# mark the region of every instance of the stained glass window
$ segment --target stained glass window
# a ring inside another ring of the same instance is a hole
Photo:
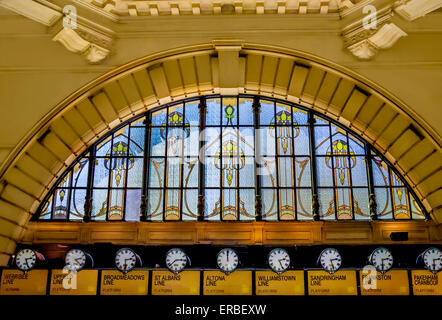
[[[300,106],[273,99],[250,96],[212,96],[190,99],[166,105],[150,111],[119,126],[88,149],[60,178],[42,202],[37,216],[40,221],[210,221],[257,221],[361,220],[377,219],[388,220],[424,219],[428,217],[417,197],[394,168],[372,147],[353,133],[328,118]]]

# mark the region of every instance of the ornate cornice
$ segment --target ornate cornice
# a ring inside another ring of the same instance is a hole
[[[81,2],[89,4],[93,6],[99,11],[110,13],[120,16],[148,16],[171,15],[206,15],[229,14],[319,14],[336,13],[349,8],[353,7],[359,0],[322,0],[318,1],[310,0],[289,1],[281,0],[251,0],[247,1],[241,0],[170,0],[160,1],[138,0],[78,0]]]
[[[396,5],[395,12],[397,13],[403,18],[409,21],[412,21],[416,19],[426,15],[428,13],[438,9],[442,7],[442,0],[403,0],[395,2],[395,7]]]

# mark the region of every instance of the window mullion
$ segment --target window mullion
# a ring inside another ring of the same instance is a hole
[[[152,117],[152,112],[147,113],[144,121],[145,129],[145,142],[144,155],[143,166],[142,189],[142,193],[140,207],[140,221],[148,221],[147,210],[147,203],[148,189],[150,169],[150,140]]]
[[[254,147],[255,151],[254,164],[255,186],[255,217],[256,221],[262,221],[262,207],[261,184],[261,172],[258,172],[258,164],[261,171],[261,159],[260,136],[260,118],[261,106],[260,102],[259,97],[255,96],[253,102],[253,106],[252,106],[254,114]]]
[[[206,159],[205,157],[205,153],[203,153],[205,146],[205,126],[207,109],[206,98],[202,97],[200,100],[199,107],[200,122],[199,124],[200,128],[199,143],[199,152],[198,167],[199,165],[198,177],[199,181],[198,186],[198,203],[197,208],[198,212],[198,216],[197,221],[204,221],[205,195],[204,197],[205,191],[205,163]]]
[[[311,176],[312,198],[312,212],[313,220],[319,221],[319,200],[317,182],[316,154],[315,153],[315,134],[314,129],[315,129],[314,125],[315,121],[312,110],[308,114],[309,133],[310,137],[309,142],[310,146]]]
[[[366,142],[365,146],[366,154],[366,166],[368,182],[369,192],[369,202],[370,216],[371,220],[377,220],[377,205],[374,187],[373,169],[372,164],[372,159],[371,148]]]

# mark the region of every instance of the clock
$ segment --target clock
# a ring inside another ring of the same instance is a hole
[[[341,266],[342,262],[342,258],[340,254],[337,249],[331,248],[325,248],[320,254],[318,260],[321,264],[324,269],[325,270],[331,274],[332,274],[338,270]]]
[[[115,264],[118,270],[119,270],[124,273],[130,272],[130,271],[134,269],[136,265],[137,259],[141,262],[140,258],[132,249],[128,248],[123,248],[118,250],[115,256]]]
[[[436,273],[442,270],[442,251],[434,247],[431,247],[427,249],[422,253],[422,258],[424,262],[426,268],[430,271],[434,273]]]
[[[383,247],[379,247],[374,250],[371,254],[369,258],[369,263],[373,265],[376,269],[378,271],[382,273],[384,273],[391,269],[391,268],[393,264],[393,257],[390,251],[387,249]]]
[[[184,251],[182,249],[178,248],[171,248],[166,254],[166,265],[168,269],[172,272],[176,274],[182,271],[186,266],[188,261],[188,257]]]
[[[73,270],[78,271],[82,269],[86,264],[87,255],[84,251],[80,249],[75,248],[68,251],[65,257],[65,262],[67,267]]]
[[[280,274],[287,270],[290,264],[290,257],[288,253],[285,249],[280,248],[276,248],[272,250],[271,250],[268,256],[268,263],[271,269],[276,273]]]
[[[15,263],[18,268],[19,269],[25,272],[29,271],[34,268],[37,262],[37,254],[34,250],[27,248],[26,249],[22,249],[17,252],[15,259]]]
[[[239,259],[238,255],[236,251],[230,248],[223,248],[217,255],[217,263],[220,270],[226,274],[228,274],[236,270],[237,267],[239,263]]]

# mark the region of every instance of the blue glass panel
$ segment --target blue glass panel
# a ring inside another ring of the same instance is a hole
[[[270,128],[268,127],[264,127],[259,129],[260,149],[260,153],[262,156],[275,155],[276,150],[275,145],[275,140],[274,129],[270,130]]]
[[[292,157],[280,157],[278,158],[279,178],[279,186],[282,187],[293,187],[294,185],[294,178],[293,161]]]
[[[70,214],[69,219],[72,220],[79,220],[83,219],[84,215],[84,206],[87,192],[86,189],[73,189],[71,194],[70,205]]]
[[[205,158],[205,186],[208,187],[219,187],[220,185],[220,164],[219,166],[220,159],[217,157],[209,157]]]
[[[182,207],[183,205],[182,214],[183,212],[182,219],[185,220],[195,220],[197,219],[198,211],[197,207],[198,199],[198,190],[196,189],[184,189],[183,192],[183,202]]]
[[[181,158],[168,158],[167,161],[167,182],[166,187],[173,187],[178,188],[180,187],[181,175]]]
[[[149,184],[148,182],[149,187],[164,187],[164,169],[165,159],[163,158],[151,158],[149,162]]]
[[[134,159],[129,159],[128,163],[129,165],[128,167],[129,169],[127,173],[128,177],[127,182],[127,187],[133,187],[140,188],[142,187],[143,173],[143,167],[144,159],[142,158],[132,158]]]
[[[199,128],[195,127],[190,127],[190,128],[184,131],[184,156],[198,156],[199,154],[199,141],[200,137]]]
[[[261,192],[263,211],[262,212],[263,220],[269,221],[273,221],[278,219],[277,212],[277,202],[276,189],[262,189]]]
[[[328,125],[323,127],[316,127],[314,128],[315,140],[315,153],[318,155],[324,155],[328,153],[330,153],[330,134]]]
[[[153,128],[151,129],[150,140],[150,152],[151,156],[164,156],[165,154],[165,150],[166,146],[165,141],[166,134],[166,130],[161,128]]]
[[[391,196],[390,189],[388,188],[375,188],[375,192],[377,207],[377,215],[379,219],[392,219],[393,217],[392,213],[391,200]]]
[[[188,188],[194,187],[198,187],[198,181],[199,163],[197,158],[188,158],[184,160],[184,162],[183,187]]]
[[[73,181],[72,186],[75,187],[87,187],[88,179],[89,160],[88,160],[87,156],[79,160],[75,165],[73,169]]]
[[[312,220],[313,218],[311,211],[312,199],[312,193],[311,189],[297,189],[297,220]]]
[[[310,145],[310,138],[309,131],[308,127],[299,127],[297,128],[293,128],[294,144],[294,151],[295,155],[309,155]]]
[[[185,118],[186,122],[188,122],[190,126],[198,126],[200,125],[200,121],[199,102],[200,104],[199,99],[195,101],[187,102],[185,105]]]
[[[129,149],[129,154],[133,155],[134,156],[144,156],[145,134],[145,128],[143,127],[134,127],[136,128],[131,128],[130,134]]]
[[[377,157],[375,157],[372,161],[372,167],[374,183],[375,186],[388,186],[389,184],[389,172],[387,164],[383,161],[381,160]]]
[[[164,191],[160,190],[150,189],[149,191],[148,189],[147,206],[147,216],[149,220],[154,221],[162,221],[163,219],[163,195]]]
[[[319,190],[318,188],[319,202],[319,210],[320,218],[323,220],[333,220],[335,219],[335,215],[334,194],[333,189],[326,189],[320,188]]]
[[[252,104],[253,106],[253,99],[245,98],[240,98],[239,101],[239,111],[238,109],[239,115],[239,124],[242,125],[253,125],[254,121],[254,116],[253,109]]]
[[[207,107],[206,121],[206,125],[220,125],[221,123],[221,110],[220,99],[207,99],[206,103]]]
[[[183,148],[183,140],[185,136],[187,136],[188,131],[184,128],[180,127],[170,127],[168,128],[167,137],[167,156],[170,157],[180,157],[182,156]]]
[[[254,158],[250,157],[247,157],[244,159],[244,163],[245,163],[243,168],[239,170],[239,186],[242,187],[252,187],[252,189],[255,185],[254,161]]]
[[[329,157],[317,157],[316,160],[317,176],[317,180],[318,186],[333,186],[333,178],[332,163],[332,159]]]
[[[152,113],[152,126],[161,126],[166,124],[166,118],[167,108],[163,108],[165,109],[159,109],[161,110]]]
[[[350,150],[356,155],[365,155],[365,146],[363,142],[354,136],[350,134],[348,134]]]
[[[112,135],[109,136],[99,143],[98,143],[96,147],[96,151],[95,155],[98,156],[109,156],[111,152],[112,139]]]
[[[220,219],[220,190],[216,189],[206,189],[205,192],[205,208],[204,213],[206,221],[207,220],[214,221],[212,220],[219,221]]]
[[[370,219],[369,202],[369,193],[367,188],[352,188],[354,205],[355,219],[357,220],[366,220]]]
[[[247,220],[255,220],[255,207],[254,209],[255,201],[255,193],[253,189],[241,189],[240,192],[240,220],[244,221]]]
[[[276,166],[276,160],[275,158],[267,157],[261,159],[259,170],[257,170],[259,175],[261,176],[261,183],[262,187],[277,187],[277,183],[276,179],[277,175]]]
[[[295,167],[296,179],[295,184],[296,186],[305,187],[310,187],[311,185],[311,177],[310,158],[308,157],[296,157],[295,160]]]
[[[315,125],[325,125],[329,124],[329,121],[328,121],[317,115],[314,115]]]
[[[295,108],[293,108],[292,111],[292,116],[293,124],[294,126],[301,125],[307,125],[308,123],[308,115],[307,111],[302,110]]]
[[[361,156],[359,157],[354,157],[350,158],[351,171],[352,181],[352,185],[355,186],[366,186],[368,185],[367,178],[367,173],[366,162],[365,157]]]
[[[260,100],[261,107],[260,120],[260,124],[263,125],[269,126],[273,120],[275,115],[274,102],[272,101],[264,100]]]
[[[246,127],[244,128],[240,128],[239,131],[239,137],[238,141],[239,145],[239,149],[247,156],[253,156],[255,152],[254,147],[254,131],[253,127]]]
[[[220,141],[221,137],[220,134],[220,129],[218,128],[208,128],[204,130],[205,137],[205,154],[207,155],[214,156],[220,152]]]
[[[106,218],[107,208],[108,190],[103,190],[95,189],[93,190],[92,199],[92,214],[91,212],[92,219],[98,221],[107,219]]]
[[[141,189],[128,189],[126,195],[126,200],[125,217],[125,221],[139,221],[140,217],[140,213],[141,193]]]

